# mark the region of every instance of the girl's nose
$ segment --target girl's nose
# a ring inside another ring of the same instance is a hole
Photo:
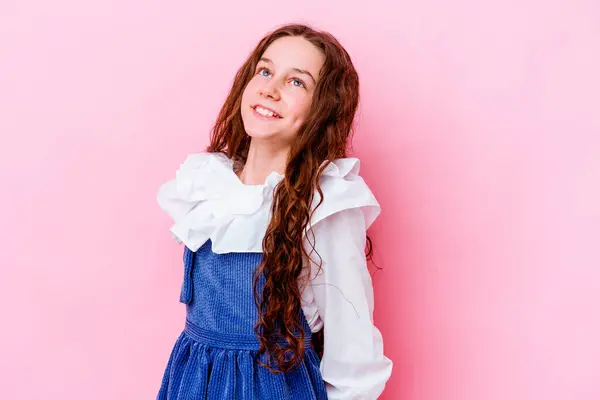
[[[259,87],[259,93],[261,96],[273,98],[273,99],[278,100],[279,96],[278,88],[276,86],[276,82],[275,84],[274,80],[270,80],[269,82],[264,84],[260,89]]]

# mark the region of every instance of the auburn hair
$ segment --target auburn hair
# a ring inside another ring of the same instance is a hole
[[[238,165],[243,165],[247,159],[251,138],[245,131],[241,114],[241,99],[246,86],[253,77],[259,60],[270,44],[282,37],[303,37],[323,53],[325,58],[313,96],[307,119],[300,128],[290,150],[283,179],[274,189],[270,220],[262,243],[263,251],[262,259],[254,272],[253,286],[256,305],[259,317],[254,330],[260,340],[259,355],[266,355],[266,363],[258,362],[274,373],[292,370],[304,357],[304,334],[299,317],[301,313],[301,289],[299,281],[302,270],[310,257],[303,245],[303,238],[313,211],[311,207],[315,191],[320,195],[319,207],[324,198],[319,183],[320,176],[331,160],[346,157],[352,134],[354,117],[359,103],[359,78],[349,55],[334,36],[327,32],[316,30],[305,24],[289,24],[280,27],[263,37],[237,72],[228,95],[219,113],[211,132],[211,139],[207,151],[224,153]],[[323,345],[323,330],[312,335],[312,343],[318,354],[322,357]],[[367,258],[371,253],[371,239],[367,237]],[[314,249],[314,236],[308,239]]]

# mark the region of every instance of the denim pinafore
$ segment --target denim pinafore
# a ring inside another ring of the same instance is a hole
[[[284,373],[273,373],[256,362],[259,345],[254,329],[258,316],[254,300],[253,283],[253,273],[262,258],[262,253],[213,253],[210,238],[194,253],[188,247],[184,247],[184,278],[181,292],[180,301],[186,304],[186,319],[185,328],[178,338],[171,353],[157,398],[161,400],[233,399],[240,400],[320,400],[327,399],[325,385],[319,369],[320,359],[310,344],[311,332],[303,312],[299,317],[305,336],[305,349],[303,361],[291,371]],[[264,354],[260,361],[265,361]]]

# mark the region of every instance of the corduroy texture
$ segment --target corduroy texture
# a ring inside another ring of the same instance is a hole
[[[314,400],[328,399],[319,368],[320,360],[310,345],[311,331],[303,314],[299,315],[305,334],[305,350],[303,362],[290,372],[275,374],[257,364],[256,354],[260,344],[254,332],[257,314],[252,287],[252,274],[262,257],[261,253],[233,253],[219,254],[212,252],[210,239],[195,253],[184,247],[184,278],[181,292],[180,301],[186,304],[187,312],[185,328],[175,343],[167,365],[157,399],[162,400],[232,399],[247,400],[265,399]]]

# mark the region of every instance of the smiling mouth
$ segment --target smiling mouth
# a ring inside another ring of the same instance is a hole
[[[253,110],[260,115],[264,117],[271,118],[282,118],[280,115],[270,110],[264,108],[258,105],[253,107]]]

